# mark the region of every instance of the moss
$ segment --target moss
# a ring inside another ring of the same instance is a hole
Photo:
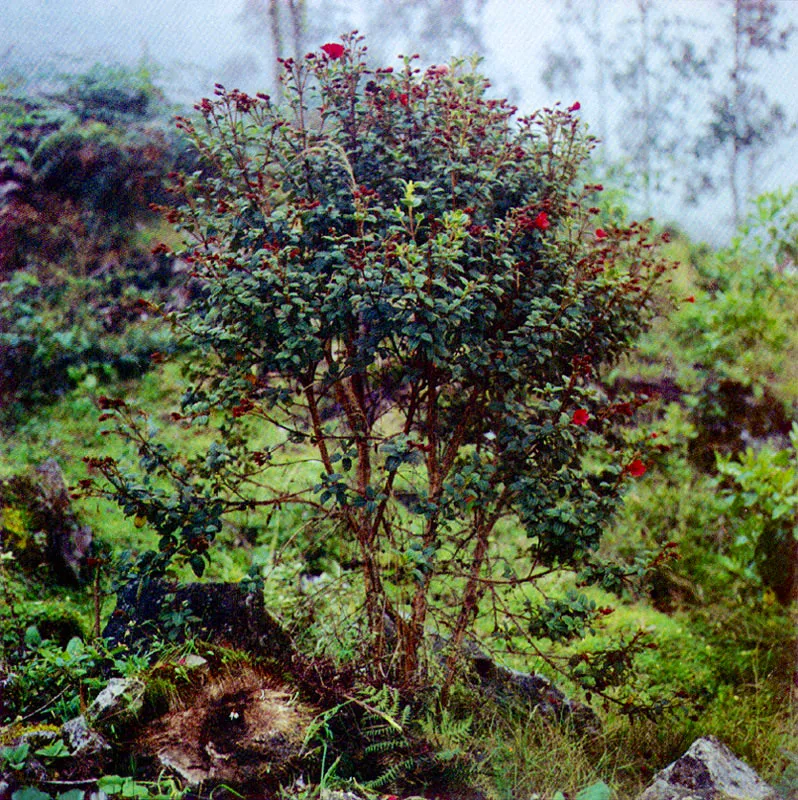
[[[0,745],[7,745],[23,737],[34,747],[41,746],[48,743],[53,739],[52,734],[60,734],[61,728],[57,725],[42,723],[25,725],[20,723],[16,723],[0,729]]]

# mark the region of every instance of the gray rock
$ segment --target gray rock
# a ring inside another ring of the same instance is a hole
[[[138,679],[124,678],[112,678],[91,704],[86,712],[86,717],[93,725],[117,722],[126,722],[137,716],[143,707],[144,697],[146,687],[144,682]]]
[[[61,725],[61,734],[70,751],[72,756],[84,756],[97,754],[111,749],[107,741],[98,733],[90,729],[85,716],[81,715]]]
[[[472,682],[478,682],[481,691],[502,702],[518,703],[529,709],[535,709],[544,719],[571,724],[579,733],[591,735],[601,732],[601,721],[589,706],[570,699],[545,676],[535,673],[526,673],[505,667],[497,663],[473,642],[467,642],[462,648],[464,659],[470,669]],[[433,651],[441,654],[448,643],[444,637],[433,636]]]
[[[638,800],[777,800],[777,795],[772,787],[766,783],[746,764],[735,756],[729,748],[713,736],[706,736],[695,741],[684,755],[657,774],[652,785],[645,790]]]
[[[9,547],[24,571],[38,575],[44,566],[59,583],[78,585],[87,575],[86,562],[91,549],[92,535],[90,528],[81,524],[71,505],[71,498],[58,463],[52,457],[31,472],[0,480],[0,504],[22,511],[28,518],[26,536],[9,536]]]

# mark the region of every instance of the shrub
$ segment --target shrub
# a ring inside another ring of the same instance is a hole
[[[141,119],[152,115],[153,107],[163,102],[163,95],[153,82],[152,69],[142,62],[136,69],[115,65],[96,64],[86,72],[71,79],[65,94],[66,101],[82,121],[92,119],[111,124],[133,119]]]
[[[788,605],[796,596],[798,585],[796,566],[798,559],[798,424],[793,423],[789,448],[780,450],[764,447],[756,451],[750,448],[736,458],[718,458],[721,494],[720,507],[724,513],[731,543],[723,563],[750,588],[764,587],[783,605]]]
[[[627,449],[612,425],[632,412],[630,403],[608,402],[593,387],[601,368],[619,359],[646,324],[653,286],[666,268],[644,226],[596,228],[593,201],[600,187],[579,180],[591,147],[572,108],[556,107],[519,120],[507,102],[487,98],[487,82],[463,63],[421,71],[406,59],[403,70],[367,69],[361,40],[353,36],[299,62],[284,61],[285,105],[222,88],[199,104],[200,119],[179,123],[202,157],[202,169],[178,180],[186,204],[169,218],[195,242],[184,255],[202,289],[200,298],[177,322],[203,353],[177,418],[185,424],[217,426],[216,440],[203,456],[174,453],[149,435],[124,400],[103,399],[106,416],[115,416],[139,449],[143,477],[107,458],[90,460],[126,513],[160,533],[160,552],[144,554],[142,568],[157,569],[182,556],[201,574],[224,516],[301,505],[332,524],[351,547],[361,576],[369,670],[407,687],[424,673],[424,634],[432,620],[450,634],[443,695],[455,675],[460,648],[483,613],[496,612],[496,633],[512,644],[541,635],[561,639],[579,635],[604,611],[575,591],[561,599],[543,597],[540,578],[562,568],[598,582],[608,574],[596,555],[601,533],[618,504],[626,479],[645,473],[645,451]],[[304,484],[287,485],[287,464],[310,461],[315,465]]]

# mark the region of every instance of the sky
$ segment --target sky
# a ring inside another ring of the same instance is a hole
[[[239,19],[243,0],[0,0],[0,70],[13,62],[32,72],[54,61],[81,69],[98,61],[134,64],[144,56],[162,66],[161,81],[169,85],[172,95],[188,102],[210,94],[216,81],[251,91],[262,89],[270,71],[270,57]],[[525,113],[560,100],[568,104],[578,99],[588,120],[596,111],[594,97],[559,97],[548,92],[540,79],[546,45],[557,30],[556,6],[548,0],[487,0],[483,18],[487,53],[483,68],[500,93],[514,92],[514,99]],[[791,49],[776,60],[768,73],[763,73],[772,96],[787,107],[792,119],[798,120],[798,32]],[[798,160],[793,155],[795,140],[774,157],[774,167],[767,188],[798,183]],[[668,6],[693,19],[709,21],[718,13],[717,0],[666,0]],[[798,26],[798,0],[777,0],[784,19]],[[709,241],[721,235],[711,227],[711,211],[700,211],[698,229]],[[357,1],[368,10],[369,0],[341,1],[345,10]],[[682,209],[674,204],[662,212],[680,217]],[[626,5],[632,14],[635,0],[622,0],[621,9]]]

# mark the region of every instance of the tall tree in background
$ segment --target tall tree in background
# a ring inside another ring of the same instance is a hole
[[[669,15],[667,6],[650,0],[635,0],[636,13],[622,24],[622,38],[629,42],[624,49],[620,40],[612,51],[627,54],[626,60],[618,59],[612,74],[613,85],[621,99],[621,118],[616,127],[616,135],[624,166],[628,169],[632,184],[648,214],[652,211],[654,195],[666,194],[673,190],[678,175],[686,171],[689,152],[689,121],[695,110],[696,89],[710,77],[707,59],[689,35],[697,32],[698,26],[678,16]],[[671,178],[671,186],[665,183],[666,176]]]
[[[425,61],[448,62],[452,56],[468,56],[484,53],[482,14],[488,0],[378,0],[362,4],[369,12],[366,22],[367,33],[374,49],[384,60],[394,58],[397,52],[418,52]]]
[[[542,80],[549,90],[576,93],[580,87],[595,99],[595,108],[591,121],[595,132],[603,147],[605,156],[609,156],[611,146],[606,115],[609,78],[612,63],[605,25],[606,14],[615,6],[615,0],[597,0],[589,5],[572,0],[561,0],[561,8],[558,18],[559,28],[558,47],[549,46],[546,51]]]
[[[259,40],[268,42],[270,47],[269,59],[272,70],[272,88],[279,86],[279,76],[282,70],[277,58],[292,58],[297,61],[303,57],[314,34],[322,38],[331,38],[339,33],[337,23],[343,22],[340,5],[332,0],[244,0],[239,19]]]
[[[631,188],[647,212],[651,212],[655,194],[665,194],[672,188],[664,184],[664,176],[678,174],[674,166],[685,162],[693,148],[686,143],[696,84],[709,78],[707,60],[691,37],[697,27],[681,17],[673,15],[669,4],[647,0],[634,0],[634,14],[622,18],[611,36],[607,20],[615,17],[629,5],[615,0],[600,0],[592,4],[563,0],[559,21],[563,34],[560,48],[549,48],[542,78],[549,89],[576,93],[579,87],[595,100],[584,102],[586,112],[603,144],[605,158],[624,167]],[[607,117],[607,108],[616,108],[618,119],[611,124]]]
[[[779,6],[772,0],[719,0],[729,14],[727,38],[719,44],[726,49],[730,63],[727,79],[714,95],[709,120],[695,150],[699,160],[709,162],[706,168],[699,170],[691,187],[693,196],[725,186],[730,191],[733,223],[739,225],[743,202],[761,186],[761,170],[763,157],[790,129],[785,110],[780,103],[771,101],[766,87],[758,76],[762,64],[761,57],[785,50],[793,29],[791,25],[779,26]]]
[[[370,51],[373,59],[389,63],[399,53],[418,53],[424,62],[448,62],[453,55],[483,54],[485,47],[482,37],[482,13],[488,0],[369,0],[345,3],[334,0],[244,0],[239,18],[252,34],[268,42],[273,69],[272,84],[276,88],[281,68],[276,59],[290,57],[297,61],[310,49],[322,42],[357,28],[361,29],[371,41]]]

